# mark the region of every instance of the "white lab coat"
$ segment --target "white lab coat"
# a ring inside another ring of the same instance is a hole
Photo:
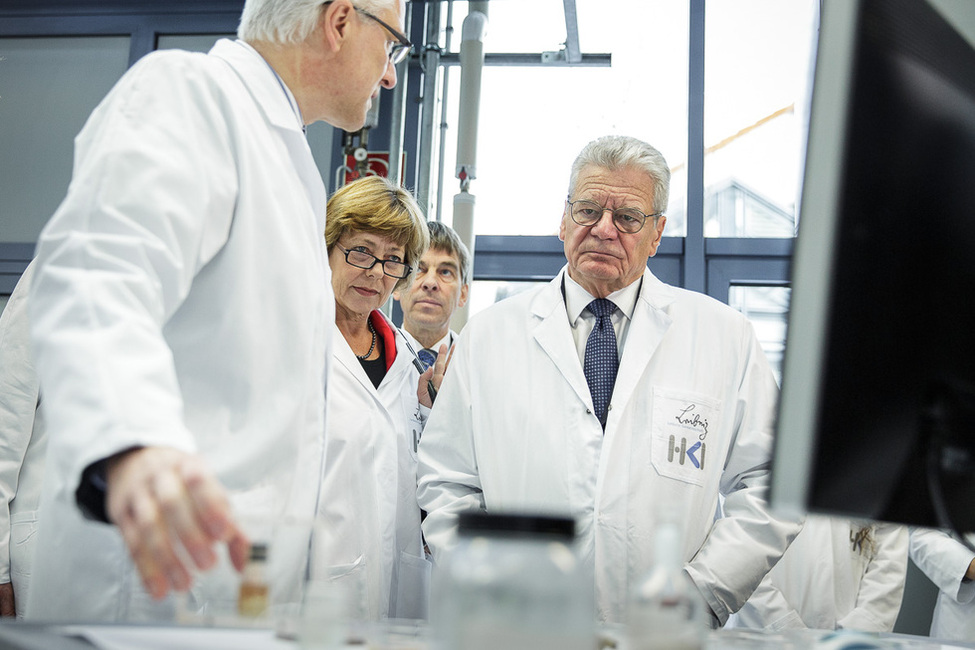
[[[39,403],[38,380],[30,348],[27,297],[34,268],[33,261],[23,273],[0,317],[0,583],[13,583],[17,617],[22,617],[28,597],[42,482],[47,439],[44,417]]]
[[[71,620],[132,620],[171,616],[175,602],[150,603],[116,528],[82,519],[73,496],[85,466],[132,446],[166,446],[201,455],[224,486],[238,515],[277,514],[312,519],[317,506],[324,451],[325,388],[335,307],[324,245],[325,190],[299,121],[281,84],[264,60],[245,44],[221,39],[207,55],[173,51],[152,53],[132,67],[92,114],[76,141],[75,168],[67,196],[41,235],[31,304],[34,349],[48,420],[50,448],[28,618]],[[308,539],[294,542],[299,554],[278,553],[274,578],[285,582],[304,572]],[[199,575],[195,585],[203,590],[212,574]]]
[[[915,563],[940,590],[933,616],[930,632],[931,638],[975,642],[975,581],[963,581],[964,576],[975,555],[972,551],[945,532],[938,530],[915,528],[910,532],[910,557]],[[975,544],[975,535],[969,535],[968,540]]]
[[[508,298],[471,319],[462,333],[420,446],[419,501],[428,514],[424,524],[425,539],[437,558],[452,543],[456,513],[485,507],[486,511],[526,510],[568,514],[576,518],[581,557],[595,576],[595,598],[599,620],[623,621],[630,587],[652,568],[652,539],[657,520],[674,503],[686,514],[683,556],[687,570],[721,623],[742,605],[797,532],[800,525],[772,519],[765,502],[777,385],[750,324],[741,314],[705,296],[665,285],[646,271],[625,342],[605,434],[592,410],[592,401],[571,331],[561,290],[563,270],[549,285]],[[725,517],[715,521],[719,493],[726,494]]]
[[[825,629],[852,629],[870,632],[888,632],[893,630],[903,598],[907,563],[908,532],[906,527],[892,524],[874,523],[871,535],[874,543],[854,549],[850,536],[860,530],[863,522],[819,516],[808,516],[802,531],[742,609],[735,616],[736,626],[773,630],[796,628]]]
[[[328,392],[329,418],[326,440],[326,463],[319,509],[324,532],[315,562],[331,581],[342,586],[350,602],[350,615],[367,620],[426,617],[427,592],[431,565],[424,557],[419,508],[416,499],[416,444],[422,429],[416,393],[419,375],[401,334],[397,331],[395,357],[377,390],[373,385],[347,342],[339,335],[335,335],[333,371]],[[371,318],[383,318],[378,311]]]

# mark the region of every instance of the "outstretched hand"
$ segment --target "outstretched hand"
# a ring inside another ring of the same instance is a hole
[[[417,396],[420,403],[428,408],[432,407],[435,394],[439,391],[447,368],[450,362],[453,352],[453,346],[448,349],[447,344],[441,344],[435,363],[426,370],[420,377],[418,384]],[[433,386],[432,394],[428,387]]]
[[[234,521],[225,490],[199,457],[176,449],[163,447],[145,447],[121,453],[108,461],[106,506],[109,519],[118,526],[147,591],[153,598],[160,599],[172,590],[185,591],[191,586],[193,569],[208,570],[218,561],[214,546],[220,543],[228,544],[231,561],[238,571],[243,569],[250,543]]]

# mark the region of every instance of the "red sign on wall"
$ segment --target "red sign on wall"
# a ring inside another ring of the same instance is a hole
[[[366,160],[366,175],[378,175],[384,177],[388,177],[389,171],[389,152],[368,152]],[[345,182],[346,184],[360,177],[360,173],[357,169],[357,162],[354,156],[350,154],[346,158],[345,164],[347,168],[345,175]],[[405,166],[405,151],[401,159],[401,171]]]

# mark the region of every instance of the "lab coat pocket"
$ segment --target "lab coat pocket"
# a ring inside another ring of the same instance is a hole
[[[22,617],[24,608],[28,599],[28,590],[30,585],[31,567],[33,562],[37,528],[37,515],[35,510],[22,513],[12,514],[10,520],[10,545],[9,549],[10,563],[10,576],[14,591],[18,617]]]
[[[653,390],[650,461],[659,475],[702,487],[713,459],[708,456],[709,435],[717,431],[721,408],[720,400],[685,391],[674,391],[654,386]]]
[[[345,602],[347,615],[354,620],[364,620],[367,616],[369,610],[367,601],[366,584],[366,563],[364,555],[360,555],[353,563],[329,566],[325,570],[326,581],[338,591],[341,599]]]
[[[9,551],[10,557],[11,572],[24,576],[29,576],[34,554],[35,540],[37,529],[37,511],[30,511],[11,515],[10,520],[10,547]]]
[[[428,615],[429,589],[432,564],[426,558],[414,556],[402,551],[400,557],[398,583],[396,587],[396,599],[395,610],[391,613],[394,618],[426,619]]]

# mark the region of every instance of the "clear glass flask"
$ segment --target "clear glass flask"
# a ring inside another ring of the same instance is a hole
[[[431,617],[436,646],[441,650],[590,650],[595,647],[592,585],[581,570],[574,546],[574,523],[573,519],[507,514],[464,513],[460,516],[457,545],[439,567],[434,586]]]
[[[627,630],[628,650],[699,650],[703,647],[708,626],[705,602],[694,584],[683,570],[681,532],[680,524],[668,522],[660,525],[656,531],[654,564],[649,573],[637,583],[630,595]]]

